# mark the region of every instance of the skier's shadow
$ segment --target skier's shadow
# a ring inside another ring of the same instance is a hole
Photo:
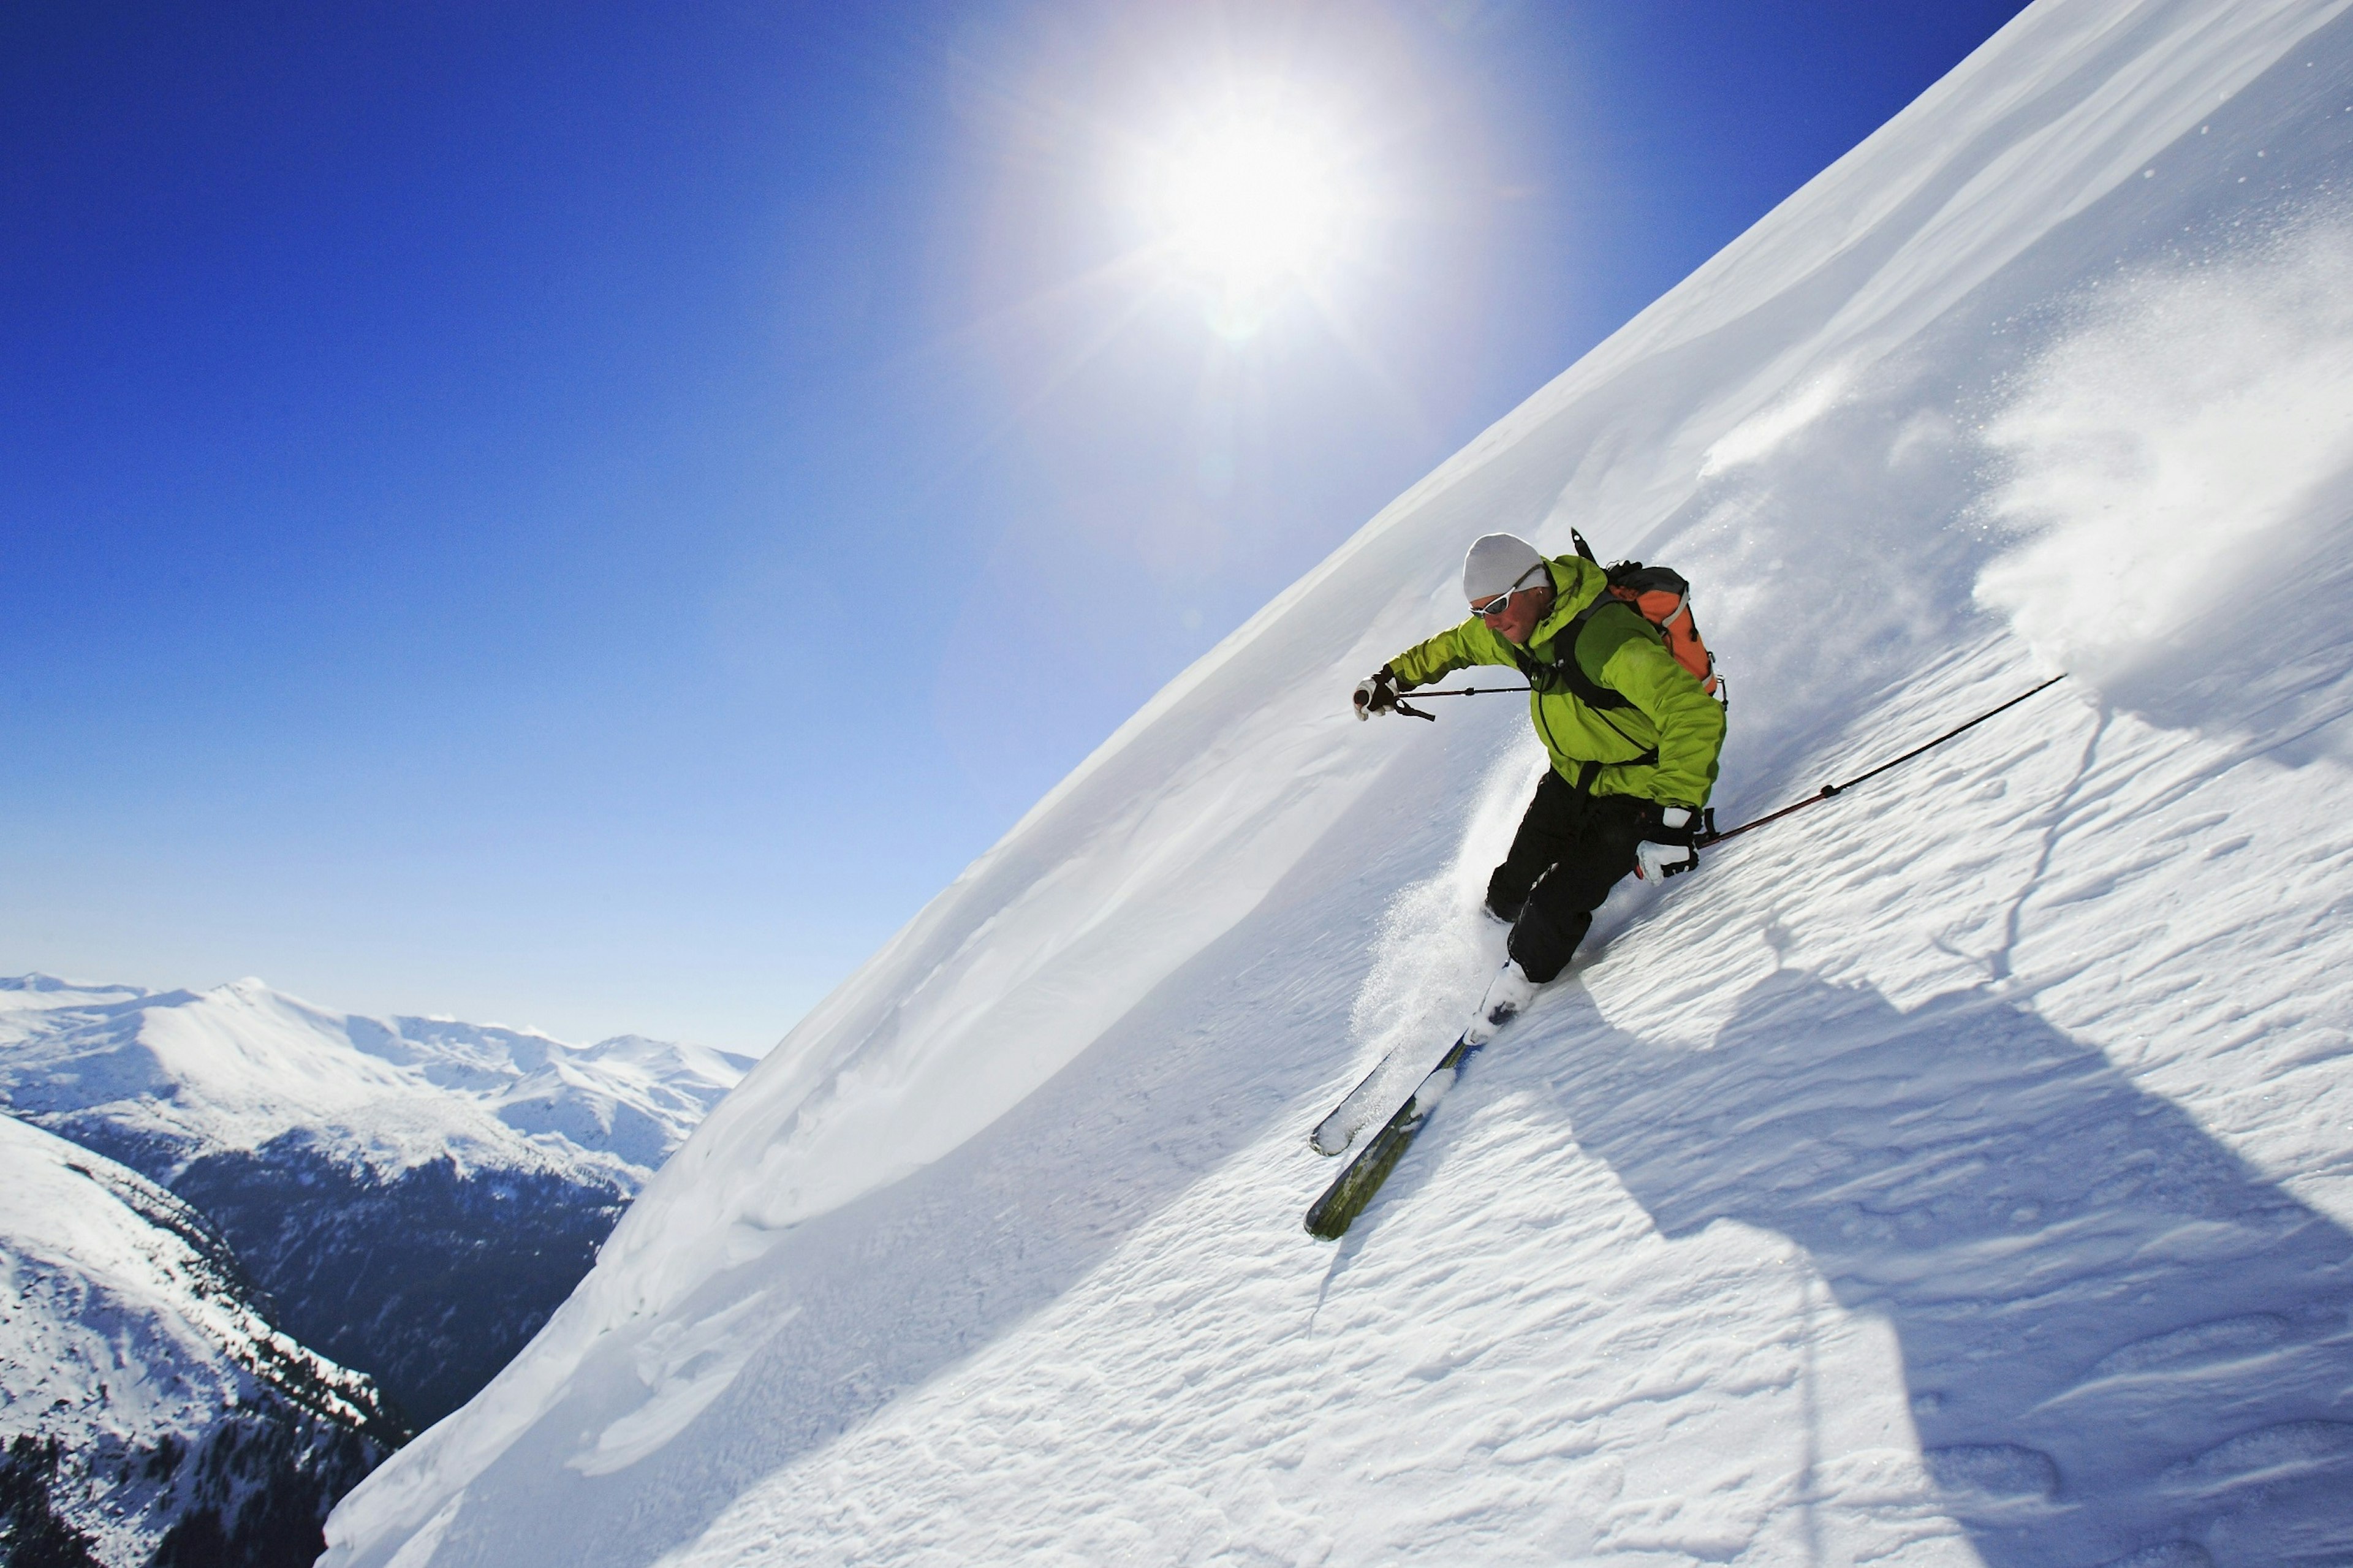
[[[1847,1310],[1882,1315],[1899,1336],[1916,1435],[1943,1500],[1991,1568],[2342,1561],[2353,1530],[2353,1236],[2263,1178],[2170,1102],[2152,1095],[2030,1012],[1980,996],[1951,997],[1905,1015],[1877,994],[1784,970],[1749,990],[1712,1048],[1669,1054],[1613,1029],[1577,986],[1529,1020],[1580,1146],[1608,1164],[1669,1238],[1727,1219],[1778,1232],[1806,1248]]]

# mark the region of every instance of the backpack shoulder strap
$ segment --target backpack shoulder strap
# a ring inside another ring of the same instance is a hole
[[[1523,653],[1522,662],[1532,680],[1566,689],[1587,706],[1600,710],[1627,709],[1633,705],[1627,697],[1588,677],[1577,658],[1577,649],[1598,615],[1614,609],[1625,611],[1645,631],[1656,633],[1637,609],[1605,588],[1593,601],[1577,614],[1554,638],[1555,658],[1548,666]]]

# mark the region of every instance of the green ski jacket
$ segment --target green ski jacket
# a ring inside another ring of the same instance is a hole
[[[1475,616],[1392,658],[1388,666],[1401,690],[1427,684],[1472,664],[1516,668],[1531,680],[1531,717],[1556,773],[1576,784],[1588,763],[1599,763],[1589,786],[1593,794],[1633,796],[1697,809],[1707,804],[1726,726],[1723,708],[1667,650],[1662,632],[1630,605],[1606,605],[1586,623],[1573,652],[1578,668],[1589,681],[1624,696],[1630,707],[1598,710],[1580,700],[1553,666],[1572,651],[1555,643],[1577,615],[1607,592],[1607,577],[1598,565],[1572,554],[1546,562],[1556,593],[1556,604],[1522,648],[1512,645]]]

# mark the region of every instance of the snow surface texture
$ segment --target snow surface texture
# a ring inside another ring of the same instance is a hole
[[[90,985],[29,974],[0,980],[0,1094],[16,1113],[69,1130],[100,1121],[113,1134],[185,1159],[198,1153],[259,1149],[289,1132],[311,1134],[350,1161],[388,1176],[447,1156],[471,1166],[593,1172],[634,1191],[749,1068],[749,1059],[700,1047],[623,1036],[582,1048],[532,1032],[427,1017],[373,1018],[322,1010],[249,979],[200,993]]]
[[[296,1492],[308,1521],[396,1439],[367,1380],[306,1350],[260,1319],[230,1263],[185,1205],[132,1172],[8,1116],[0,1115],[0,1439],[60,1439],[61,1461],[47,1489],[57,1514],[90,1541],[90,1554],[105,1564],[142,1565],[169,1529],[201,1506],[235,1521],[258,1486]],[[220,1464],[225,1449],[245,1448],[244,1463]],[[280,1465],[256,1462],[273,1448]]]
[[[2340,0],[2043,0],[1858,150],[1406,496],[1153,701],[754,1069],[642,1195],[565,1308],[490,1388],[374,1475],[329,1521],[332,1565],[1119,1563],[2284,1564],[2353,1558],[2353,787],[2341,715],[2353,690],[2353,392],[2344,262],[2353,219],[2353,23]],[[1475,901],[1542,763],[1514,704],[1461,700],[1435,725],[1354,722],[1345,699],[1365,669],[1461,614],[1452,580],[1465,542],[1500,527],[1563,551],[1575,523],[1604,548],[1683,567],[1733,684],[1722,811],[1730,822],[1852,773],[2067,668],[2076,679],[1899,773],[1726,847],[1664,892],[1621,889],[1576,968],[1480,1059],[1345,1242],[1314,1244],[1298,1220],[1334,1171],[1303,1132],[1393,1043],[1440,1054],[1500,955]]]

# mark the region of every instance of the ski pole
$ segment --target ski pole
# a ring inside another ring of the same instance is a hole
[[[1473,687],[1427,691],[1416,690],[1410,694],[1416,698],[1450,697],[1529,691],[1532,686],[1480,689]],[[1435,721],[1436,715],[1416,708],[1405,701],[1401,693],[1392,705],[1393,710],[1405,716]]]
[[[1942,735],[1842,783],[1824,785],[1818,794],[1722,833],[1710,830],[1694,840],[1695,847],[1707,847],[1724,842],[1836,795],[1934,749],[2050,688],[2066,678],[2063,672],[1970,720]]]
[[[1531,685],[1499,688],[1482,688],[1471,687],[1434,690],[1414,690],[1409,694],[1417,698],[1449,697],[1492,694],[1524,693],[1535,689]]]

